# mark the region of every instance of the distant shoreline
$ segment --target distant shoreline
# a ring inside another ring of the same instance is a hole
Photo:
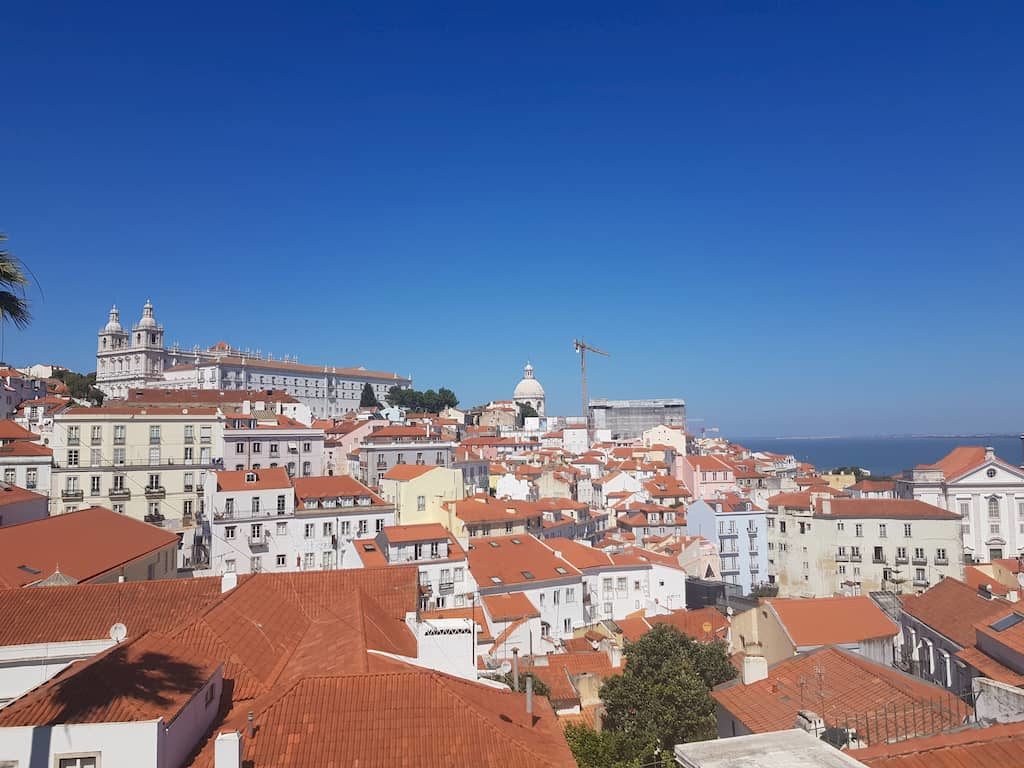
[[[894,440],[917,439],[973,439],[990,438],[1013,439],[1021,437],[1020,433],[950,433],[948,434],[899,434],[877,435],[822,435],[808,436],[804,435],[784,436],[756,436],[736,437],[729,441],[741,443],[745,440],[767,441],[772,440],[785,441],[812,440]]]

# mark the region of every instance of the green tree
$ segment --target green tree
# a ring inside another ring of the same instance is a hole
[[[366,382],[362,391],[360,401],[360,408],[368,407],[367,408],[377,407],[381,406],[374,392],[372,385],[368,382]]]
[[[457,406],[459,401],[452,390],[442,387],[439,391],[427,390],[423,392],[396,386],[391,388],[385,398],[388,404],[414,412],[438,413],[445,408]]]
[[[550,687],[544,682],[535,676],[533,678],[533,690],[536,695],[548,697],[550,693]],[[497,679],[512,688],[514,683],[513,673],[509,671]],[[525,692],[525,682],[527,674],[522,668],[520,671],[520,692]]]
[[[438,391],[438,399],[441,410],[448,408],[457,408],[459,401],[453,390],[442,386]]]
[[[527,403],[518,403],[519,415],[519,424],[522,425],[527,417],[538,417],[539,415],[534,407]]]
[[[30,322],[31,316],[26,291],[29,283],[24,266],[20,260],[4,247],[7,237],[0,232],[0,333],[2,333],[2,324],[9,319],[18,328],[26,328]]]
[[[579,768],[654,768],[651,764],[656,762],[657,744],[625,734],[605,730],[599,733],[583,725],[568,725],[565,730],[565,736]],[[673,764],[671,753],[662,753],[661,762],[667,768]]]
[[[658,625],[637,642],[627,644],[624,650],[626,664],[622,674],[606,680],[599,693],[605,708],[604,726],[607,731],[626,735],[640,744],[655,744],[662,750],[670,750],[678,743],[715,738],[715,705],[710,693],[711,687],[734,677],[737,671],[730,666],[724,643],[703,644],[688,638],[671,625]]]
[[[83,374],[71,371],[58,371],[53,375],[67,386],[70,396],[74,398],[88,400],[98,405],[102,404],[104,397],[104,393],[95,387],[96,373]]]

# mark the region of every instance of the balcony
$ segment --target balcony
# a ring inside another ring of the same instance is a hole
[[[98,446],[102,444],[102,438],[100,437],[92,437],[89,443],[93,446]]]
[[[894,560],[895,564],[900,565],[905,565],[910,561],[906,555],[897,555]]]
[[[84,490],[79,488],[80,489],[66,489],[62,490],[61,495],[62,501],[69,502],[82,501],[84,498]]]
[[[872,555],[872,564],[887,564],[887,558],[883,555]]]
[[[850,557],[850,562],[853,562],[858,563],[862,562],[862,556],[859,554],[851,554]]]
[[[850,558],[849,554],[843,553],[837,553],[835,556],[835,560],[838,562],[848,562]]]
[[[913,565],[918,565],[922,566],[927,564],[927,558],[923,557],[913,556],[912,561]]]
[[[256,536],[250,535],[248,537],[248,543],[251,549],[264,549],[268,547],[270,537],[269,532],[264,532]]]
[[[115,436],[113,440],[113,444],[123,446],[126,441],[124,436]]]
[[[935,566],[947,566],[949,563],[948,557],[941,557],[943,558],[935,557]]]
[[[453,580],[448,582],[439,582],[439,594],[444,595],[449,595],[454,594],[454,584]]]
[[[162,486],[147,486],[144,491],[145,497],[150,500],[157,500],[166,498],[166,489]]]
[[[735,530],[728,531],[724,531],[720,530],[717,535],[721,538],[734,538],[738,537],[738,532]]]
[[[67,446],[76,446],[80,445],[80,440],[78,436],[67,436]]]
[[[921,587],[926,588],[929,583],[927,579],[921,579],[915,578],[913,581],[913,585],[916,587]]]
[[[156,513],[154,514],[146,514],[144,517],[144,521],[153,525],[162,526],[165,521],[164,515],[160,513]]]
[[[126,501],[131,499],[131,491],[127,488],[110,488],[108,492],[108,497],[113,501]]]
[[[740,571],[736,565],[727,567],[723,565],[721,572],[723,576],[726,575],[739,575]]]
[[[185,493],[189,493],[193,492],[194,488],[195,487],[191,484],[186,484],[182,487]]]

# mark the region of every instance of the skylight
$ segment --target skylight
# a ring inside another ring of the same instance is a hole
[[[512,540],[511,538],[511,543],[517,545],[521,544],[521,540],[517,538],[513,538]]]
[[[496,584],[500,584],[503,583],[501,578],[497,576],[492,576],[491,579],[492,583]]]
[[[521,572],[525,579],[529,580],[533,580],[535,578],[533,573],[531,571],[523,570]]]
[[[489,542],[489,545],[494,548],[498,548],[500,546],[498,542],[493,540]]]
[[[567,570],[564,567],[558,566],[555,569],[557,573],[562,574],[568,574]]]
[[[41,573],[41,570],[23,564],[18,566],[18,569],[33,575],[37,575]]]
[[[990,625],[990,628],[997,632],[1002,632],[1024,621],[1024,616],[1023,616],[1015,612],[1007,616],[1002,618]]]

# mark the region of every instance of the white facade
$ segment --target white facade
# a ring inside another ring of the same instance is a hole
[[[903,478],[896,480],[896,493],[899,498],[913,498],[955,513],[961,516],[964,554],[977,561],[986,562],[994,559],[1016,557],[1024,554],[1024,471],[998,458],[991,449],[986,449],[980,462],[959,474],[947,478],[940,467],[919,467],[905,472]]]
[[[119,311],[115,305],[110,310],[108,322],[98,335],[96,374],[97,387],[109,397],[124,398],[130,389],[158,385],[162,381],[165,363],[164,330],[155,320],[152,303],[147,300],[142,316],[129,333],[121,325]]]
[[[514,389],[513,400],[517,404],[528,405],[534,409],[540,417],[545,416],[546,395],[543,387],[535,377],[532,365],[528,362],[524,368],[524,373],[523,377]]]
[[[244,474],[241,489],[233,482],[228,490],[214,472],[205,490],[209,524],[210,568],[216,573],[248,573],[266,571],[327,570],[361,566],[352,541],[379,532],[395,522],[394,506],[376,502],[369,490],[353,495],[339,495],[323,498],[315,505],[308,503],[297,507],[295,491],[285,476],[277,478],[277,482],[268,484],[262,479],[270,473],[263,470],[222,473],[234,479]]]
[[[223,454],[225,469],[238,470],[266,467],[284,467],[292,477],[320,476],[326,474],[324,430],[300,425],[290,425],[274,417],[265,418],[250,414],[230,414],[226,417]]]

